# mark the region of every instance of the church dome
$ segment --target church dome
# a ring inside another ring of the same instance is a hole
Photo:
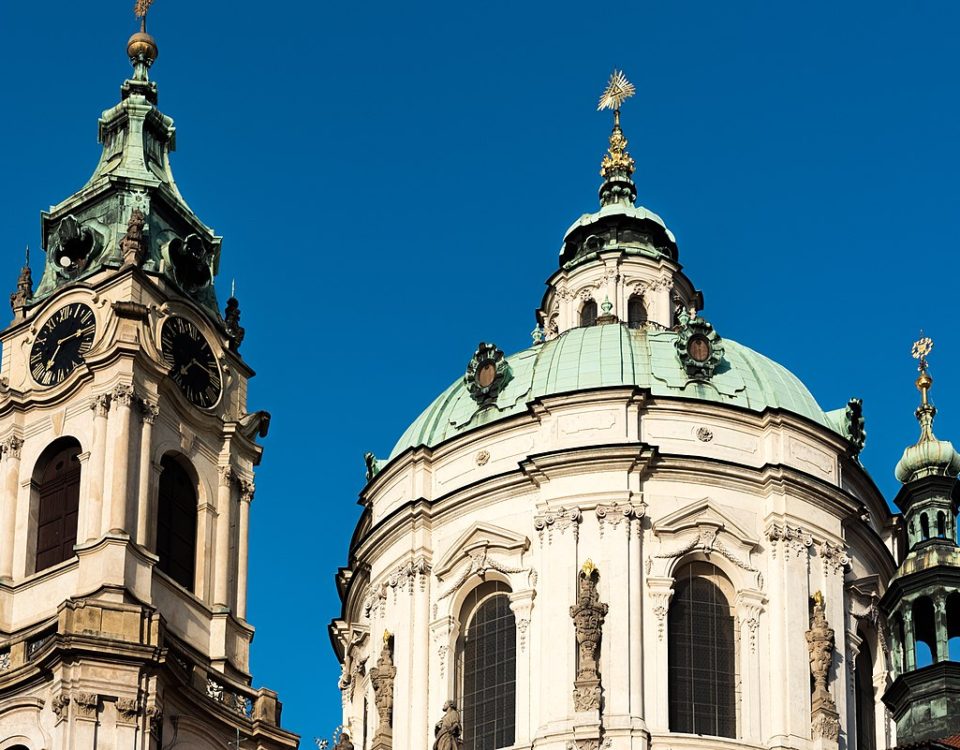
[[[724,357],[710,381],[690,379],[677,356],[676,342],[678,335],[675,331],[632,329],[625,325],[611,324],[569,330],[555,338],[507,357],[511,377],[490,406],[480,407],[472,397],[465,378],[461,378],[438,396],[405,432],[392,451],[391,459],[409,448],[423,445],[432,447],[476,427],[525,412],[530,401],[546,396],[601,388],[631,386],[649,390],[653,396],[707,401],[761,412],[770,408],[788,411],[830,429],[838,429],[800,380],[786,368],[741,344],[724,338]]]

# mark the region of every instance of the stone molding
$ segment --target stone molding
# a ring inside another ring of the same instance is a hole
[[[429,560],[424,556],[419,556],[397,566],[379,583],[371,584],[363,605],[363,615],[368,618],[377,607],[383,616],[388,592],[392,590],[395,602],[397,590],[406,591],[411,594],[418,588],[423,593],[426,589],[426,580],[431,568]],[[415,585],[414,581],[418,582],[419,586]]]

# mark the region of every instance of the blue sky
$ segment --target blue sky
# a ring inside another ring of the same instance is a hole
[[[386,456],[407,424],[463,370],[479,340],[493,341],[509,353],[528,346],[533,314],[569,223],[597,206],[598,169],[611,121],[594,106],[612,67],[623,67],[640,92],[624,108],[623,123],[637,167],[639,202],[662,215],[678,238],[681,262],[706,299],[705,313],[721,334],[761,351],[796,372],[826,409],[841,407],[851,395],[864,398],[868,433],[864,462],[888,498],[898,489],[891,471],[904,446],[916,439],[914,369],[908,350],[921,327],[937,341],[931,360],[939,437],[960,439],[960,333],[954,315],[960,211],[960,96],[956,2],[510,3],[221,3],[157,0],[150,23],[161,49],[154,71],[163,111],[176,119],[179,140],[173,168],[181,190],[198,215],[225,237],[219,288],[224,299],[235,276],[247,334],[242,353],[257,371],[249,406],[274,412],[252,513],[250,617],[258,629],[253,649],[254,681],[280,690],[286,726],[307,738],[328,733],[339,721],[338,668],[327,641],[327,622],[340,612],[333,582],[358,515],[364,450]],[[0,0],[0,175],[0,274],[13,289],[25,244],[39,247],[39,211],[79,189],[98,161],[96,118],[115,101],[128,70],[124,42],[135,26],[127,1],[17,3]]]

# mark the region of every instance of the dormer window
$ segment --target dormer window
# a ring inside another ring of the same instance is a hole
[[[590,299],[586,301],[581,309],[580,316],[580,327],[587,327],[595,325],[598,317],[598,310],[596,300]]]
[[[642,328],[647,321],[647,316],[646,307],[642,296],[638,295],[632,295],[628,301],[628,324],[629,328],[634,329]]]

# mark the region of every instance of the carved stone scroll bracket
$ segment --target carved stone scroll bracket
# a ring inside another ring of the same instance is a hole
[[[527,636],[531,619],[535,594],[533,589],[524,590],[516,592],[510,595],[510,605],[515,617],[517,632],[517,643],[521,653],[525,653],[527,645]]]
[[[486,547],[466,551],[467,561],[460,573],[452,582],[441,591],[437,598],[438,602],[450,596],[462,587],[466,582],[475,577],[482,578],[492,570],[506,575],[527,573],[532,581],[532,586],[536,584],[536,571],[531,568],[526,568],[509,565],[490,556]]]
[[[743,589],[737,593],[736,607],[737,615],[741,626],[748,632],[750,651],[754,655],[757,651],[758,632],[766,598],[760,590]]]
[[[538,533],[541,544],[545,541],[548,545],[552,543],[554,534],[565,535],[569,530],[573,535],[576,541],[579,537],[579,525],[582,519],[582,512],[577,508],[566,508],[562,507],[556,510],[548,510],[534,517],[534,528]]]
[[[666,621],[673,592],[674,579],[665,577],[647,577],[648,592],[651,603],[651,611],[656,619],[657,625],[658,640],[663,641],[666,625]]]

